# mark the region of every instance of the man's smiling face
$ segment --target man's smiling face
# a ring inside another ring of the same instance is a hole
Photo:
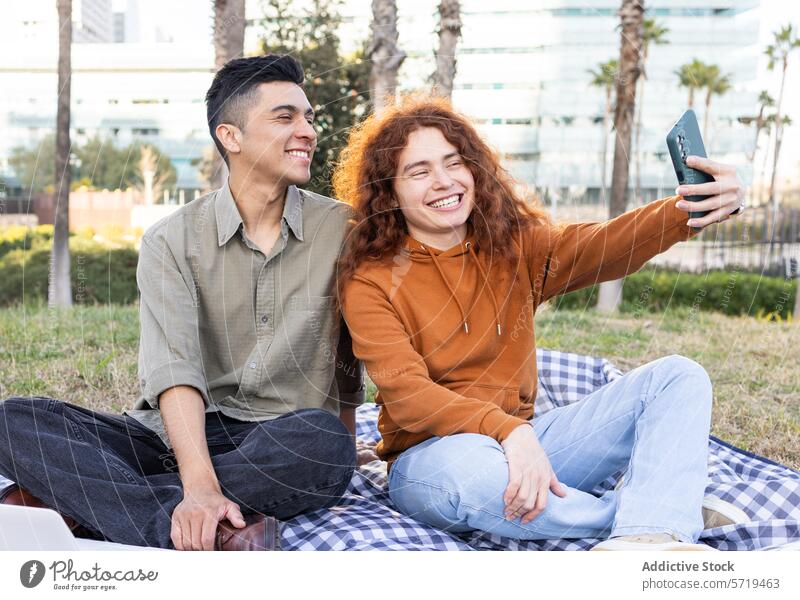
[[[237,163],[249,170],[257,172],[258,178],[289,185],[300,185],[309,182],[311,160],[317,144],[317,135],[313,125],[314,113],[303,90],[296,84],[289,82],[273,82],[257,85],[256,97],[249,109],[240,136],[240,153],[229,153],[232,163]]]

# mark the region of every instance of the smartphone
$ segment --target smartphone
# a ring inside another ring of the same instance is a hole
[[[711,175],[702,171],[688,167],[685,160],[690,154],[702,157],[707,157],[696,116],[692,109],[687,109],[666,136],[667,145],[679,184],[700,184],[715,181]],[[685,196],[688,201],[696,202],[706,199],[709,195]],[[689,218],[701,218],[711,211],[689,212]],[[701,228],[694,228],[696,232]]]

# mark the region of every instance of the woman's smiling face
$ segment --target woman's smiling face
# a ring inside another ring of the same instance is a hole
[[[419,241],[438,249],[447,249],[460,243],[466,235],[468,218],[474,206],[474,181],[472,173],[458,151],[436,127],[422,127],[409,134],[406,145],[400,153],[393,186],[395,197],[407,223],[410,235]]]

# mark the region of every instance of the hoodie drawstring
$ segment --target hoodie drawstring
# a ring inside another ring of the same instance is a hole
[[[495,310],[495,317],[497,330],[497,334],[499,337],[502,333],[500,321],[500,310],[496,299],[489,284],[488,277],[470,242],[466,242],[466,248],[476,264],[483,278],[485,288],[488,292]]]
[[[439,273],[441,278],[444,282],[450,293],[452,298],[454,299],[461,313],[463,326],[466,334],[470,333],[467,321],[467,315],[463,306],[457,296],[455,291],[451,286],[441,267],[435,254],[431,253],[427,247],[421,245],[422,247],[431,258]]]
[[[455,292],[444,272],[435,254],[430,251],[426,246],[419,244],[431,258],[441,278],[450,292],[451,296],[456,303],[461,313],[463,326],[466,334],[469,334],[469,328],[467,316],[474,306],[470,307],[469,311],[465,311],[464,307]],[[477,266],[483,280],[485,289],[487,289],[493,305],[495,313],[496,328],[498,337],[502,334],[502,330],[500,322],[500,312],[498,304],[489,284],[488,277],[479,260],[470,242],[466,242],[465,246],[469,254]],[[477,302],[477,294],[474,301]]]

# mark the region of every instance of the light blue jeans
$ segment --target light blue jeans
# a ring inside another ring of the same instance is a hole
[[[511,522],[504,517],[503,495],[508,483],[508,465],[501,445],[491,437],[472,433],[431,438],[403,452],[394,463],[389,478],[390,498],[402,512],[430,525],[452,532],[479,530],[517,539],[601,538],[646,533],[670,532],[684,542],[696,542],[703,528],[702,501],[707,483],[708,440],[713,389],[707,372],[696,362],[681,356],[668,356],[638,367],[573,404],[551,410],[531,423],[559,481],[567,488],[564,499],[549,492],[545,511],[524,526],[519,518]],[[624,469],[624,482],[619,490],[606,492],[600,498],[589,493],[596,485]]]

